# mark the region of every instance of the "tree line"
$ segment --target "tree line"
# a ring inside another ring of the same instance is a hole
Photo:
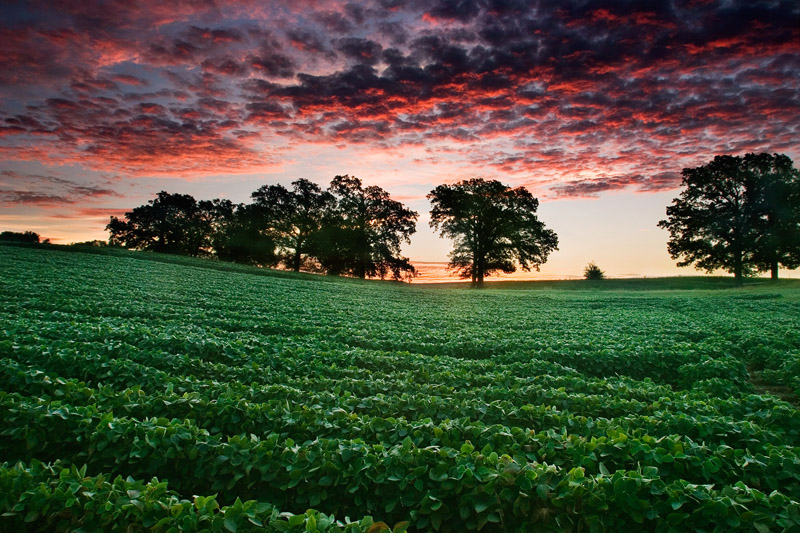
[[[297,271],[304,270],[363,278],[372,277],[401,279],[413,276],[416,271],[407,258],[401,255],[401,245],[415,232],[418,213],[392,198],[379,186],[364,186],[360,179],[346,175],[334,177],[326,191],[307,179],[293,181],[290,190],[279,184],[262,186],[251,194],[251,204],[235,204],[227,199],[197,200],[190,195],[159,192],[155,199],[126,213],[124,219],[112,217],[106,228],[110,233],[109,243],[135,249],[199,256],[215,256],[219,259],[262,266],[282,266]],[[538,268],[557,247],[557,236],[535,217],[539,202],[523,187],[512,188],[497,181],[472,179],[437,187],[427,197],[432,202],[431,226],[455,241],[450,264],[462,278],[470,278],[475,285],[482,285],[485,277],[497,271],[508,272]]]
[[[290,190],[281,185],[265,185],[252,193],[250,204],[235,204],[228,200],[197,201],[189,195],[160,192],[155,199],[125,214],[124,221],[112,216],[107,228],[111,235],[109,243],[131,248],[197,256],[215,256],[223,260],[359,277],[402,278],[415,275],[414,267],[399,253],[402,243],[408,243],[415,232],[418,214],[389,196],[380,186],[364,186],[359,178],[337,175],[325,191],[305,178],[292,182]],[[789,157],[781,154],[749,154],[742,156],[718,156],[706,165],[682,170],[682,192],[667,209],[667,218],[657,225],[669,231],[668,251],[679,266],[693,265],[710,272],[720,269],[733,273],[737,284],[747,275],[768,271],[777,280],[779,265],[792,270],[800,265],[800,174]],[[523,187],[512,188],[495,180],[471,179],[436,187],[426,196],[431,203],[430,226],[453,242],[449,268],[479,287],[492,273],[538,269],[558,247],[558,236],[537,218],[538,200]],[[603,279],[604,273],[592,262],[584,272],[586,279]]]
[[[41,241],[40,235],[32,231],[19,232],[9,231],[0,232],[0,241],[34,244],[39,244]],[[44,243],[49,243],[49,239],[45,239]]]
[[[360,179],[346,175],[334,177],[326,191],[307,179],[293,181],[290,190],[280,184],[263,186],[253,192],[250,204],[235,204],[228,199],[196,200],[190,195],[159,192],[155,199],[126,213],[124,220],[112,216],[107,228],[111,243],[137,249],[194,256],[215,256],[223,260],[262,266],[283,265],[296,271],[307,270],[360,277],[400,278],[414,271],[407,258],[400,256],[400,247],[415,231],[418,214],[390,198],[387,192],[378,186],[364,186]]]

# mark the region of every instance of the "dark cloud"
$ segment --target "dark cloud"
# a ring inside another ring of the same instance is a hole
[[[382,47],[379,43],[367,39],[353,38],[337,39],[334,43],[336,50],[346,57],[360,63],[370,65],[374,65],[381,59]]]
[[[310,30],[299,28],[295,28],[286,32],[286,34],[291,45],[303,52],[315,54],[321,54],[327,56],[333,55],[333,51],[330,49],[321,36]]]
[[[222,44],[237,43],[242,42],[244,38],[243,34],[240,30],[233,28],[202,28],[195,26],[191,26],[182,33],[183,37],[197,46],[203,46],[207,47],[216,46]]]
[[[366,15],[367,15],[366,10],[363,5],[356,3],[347,3],[344,7],[345,12],[352,21],[356,24],[360,25],[364,23]]]
[[[434,2],[432,7],[426,13],[434,18],[453,19],[463,22],[469,21],[478,15],[482,8],[482,3],[478,0],[439,0]]]
[[[289,2],[211,1],[110,3],[58,1],[30,8],[35,16],[0,25],[0,151],[4,157],[57,158],[103,168],[117,166],[136,173],[157,167],[165,172],[239,169],[273,160],[253,150],[259,139],[286,137],[295,142],[370,143],[387,148],[439,143],[468,163],[505,173],[567,180],[553,188],[554,194],[584,196],[621,188],[650,192],[676,186],[675,169],[721,152],[795,150],[800,118],[800,8],[796,2],[692,1],[567,0],[558,4],[520,0],[372,0],[365,2]]]
[[[1,170],[0,175],[0,205],[31,204],[46,206],[63,205],[71,205],[92,200],[97,198],[121,196],[118,192],[108,187],[109,183],[103,185],[79,183],[56,176],[36,174],[7,170]]]
[[[346,34],[352,31],[354,28],[353,22],[344,14],[337,12],[315,12],[312,17],[318,23],[329,33]]]
[[[295,63],[290,57],[280,52],[264,48],[258,54],[249,56],[248,60],[249,66],[258,72],[269,77],[286,78],[294,76],[295,72]]]
[[[675,172],[662,172],[657,174],[649,176],[634,174],[612,177],[573,181],[553,186],[551,190],[555,197],[595,197],[603,192],[621,190],[631,188],[641,192],[652,192],[677,188],[681,181],[680,175]]]
[[[409,34],[402,24],[395,22],[388,22],[384,21],[379,23],[378,27],[381,34],[389,39],[390,43],[395,46],[399,46],[405,44],[409,38]]]
[[[112,76],[112,80],[118,83],[122,83],[127,85],[142,86],[146,86],[149,84],[147,80],[135,76],[124,74],[116,74]]]

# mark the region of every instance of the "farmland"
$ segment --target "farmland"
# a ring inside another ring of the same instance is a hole
[[[607,285],[579,282],[497,285],[481,291],[264,272],[207,261],[128,253],[94,254],[0,245],[0,412],[0,530],[143,530],[408,531],[548,531],[798,531],[800,524],[800,413],[794,403],[800,390],[800,283],[754,283],[735,290],[718,281],[619,281]],[[768,391],[784,390],[784,401]]]

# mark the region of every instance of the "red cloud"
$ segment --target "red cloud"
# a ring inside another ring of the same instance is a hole
[[[0,153],[7,158],[74,164],[138,175],[182,175],[256,171],[281,164],[278,145],[305,143],[396,148],[435,145],[464,164],[513,176],[536,175],[538,181],[565,180],[557,194],[587,194],[629,186],[643,191],[676,185],[673,179],[654,179],[706,155],[737,150],[791,149],[800,113],[796,74],[800,68],[800,36],[794,12],[782,5],[717,9],[713,4],[619,9],[610,4],[598,9],[568,0],[556,12],[544,5],[534,12],[511,3],[433,0],[427,4],[399,3],[391,10],[338,2],[175,2],[100,3],[55,1],[20,27],[0,27],[3,52],[0,56]]]

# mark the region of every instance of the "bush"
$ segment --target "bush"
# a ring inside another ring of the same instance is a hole
[[[584,275],[585,279],[590,280],[599,280],[604,279],[604,273],[594,261],[592,261],[585,267],[584,271]]]

